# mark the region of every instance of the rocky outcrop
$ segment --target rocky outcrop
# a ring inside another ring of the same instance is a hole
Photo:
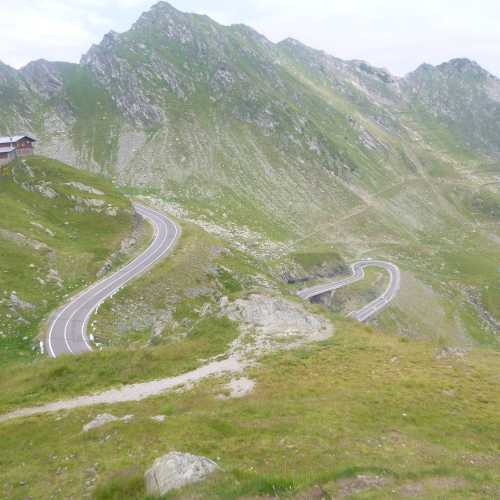
[[[146,494],[158,497],[165,495],[171,491],[196,482],[202,481],[218,469],[218,464],[207,458],[186,453],[172,452],[157,459],[149,470],[146,471],[145,477]]]
[[[320,341],[329,338],[333,331],[332,324],[324,318],[310,313],[302,304],[293,302],[283,298],[260,294],[253,294],[248,297],[229,303],[225,297],[220,303],[221,311],[231,319],[238,322],[244,334],[233,345],[232,350],[244,356],[251,358],[276,349],[293,349],[310,342]]]
[[[11,308],[15,309],[28,310],[34,310],[35,306],[34,305],[27,302],[18,297],[17,292],[13,291],[10,296],[10,300]]]
[[[84,432],[88,432],[94,429],[96,429],[106,425],[110,423],[120,421],[125,423],[130,421],[135,417],[132,415],[128,415],[121,418],[116,417],[111,414],[103,413],[105,414],[100,414],[96,416],[93,420],[85,425],[82,430]]]
[[[53,189],[49,182],[45,182],[33,183],[23,182],[21,185],[24,190],[34,193],[38,193],[45,197],[49,199],[53,199],[57,197],[58,193]]]
[[[69,182],[65,184],[65,185],[69,186],[83,192],[95,195],[102,196],[106,194],[101,191],[93,187],[87,185],[80,182]]]
[[[49,99],[59,95],[62,91],[64,83],[59,70],[59,64],[40,59],[29,63],[21,71],[31,89],[43,98]]]
[[[20,246],[25,246],[30,248],[38,252],[46,252],[50,253],[53,251],[46,244],[37,240],[31,239],[20,233],[18,233],[5,229],[0,228],[0,239],[3,239],[14,242]]]

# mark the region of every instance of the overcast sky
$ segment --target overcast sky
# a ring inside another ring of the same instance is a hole
[[[172,4],[180,10],[207,14],[223,24],[244,23],[253,27],[274,41],[294,37],[309,45],[345,59],[363,59],[401,75],[414,69],[423,62],[436,64],[455,57],[469,57],[500,77],[500,0],[239,0],[172,0]],[[93,43],[98,43],[108,30],[125,31],[146,10],[155,2],[142,0],[25,0],[17,4],[0,0],[0,60],[15,67],[20,67],[31,60],[40,58],[77,62]]]

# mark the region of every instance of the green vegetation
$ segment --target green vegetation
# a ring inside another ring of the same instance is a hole
[[[202,365],[206,359],[224,353],[238,334],[237,326],[226,318],[207,317],[200,320],[182,340],[159,346],[139,349],[112,348],[75,357],[62,357],[55,360],[49,359],[39,359],[28,365],[17,365],[13,363],[0,368],[0,413],[4,413],[10,409],[17,407],[42,403],[126,384],[146,381],[181,374],[192,370]]]
[[[76,119],[72,132],[73,141],[76,149],[83,150],[87,144],[92,143],[92,149],[88,155],[88,161],[94,160],[104,167],[105,173],[112,174],[116,159],[114,154],[116,150],[120,124],[117,118],[117,110],[110,93],[95,82],[86,68],[70,64],[60,63],[60,69],[64,85],[64,98],[69,99],[72,103]],[[51,104],[56,105],[56,101]]]
[[[336,291],[332,299],[332,310],[336,313],[346,315],[361,308],[365,305],[379,297],[383,293],[387,286],[389,281],[389,277],[385,271],[375,268],[369,268],[365,270],[365,279],[353,284],[348,287],[342,288]]]
[[[326,250],[322,252],[307,252],[293,253],[290,255],[291,259],[301,266],[307,273],[314,273],[319,271],[336,272],[343,272],[348,271],[344,260],[338,252],[330,250]]]
[[[118,346],[135,349],[153,345],[173,344],[191,336],[217,311],[220,299],[225,296],[233,297],[258,285],[258,276],[265,272],[265,265],[235,249],[229,248],[227,244],[218,238],[209,234],[193,224],[182,223],[183,232],[173,255],[159,263],[145,275],[132,282],[104,304],[93,318],[94,334],[97,340],[105,346]]]
[[[404,273],[398,299],[371,323],[374,330],[338,318],[374,298],[386,284],[385,274],[370,269],[365,280],[337,292],[333,307],[336,332],[331,340],[297,350],[271,354],[248,374],[258,382],[254,393],[240,400],[221,400],[215,396],[228,393],[225,378],[208,380],[188,391],[112,407],[89,408],[0,424],[2,498],[44,497],[143,498],[142,474],[155,458],[174,449],[205,455],[220,462],[223,470],[208,481],[171,497],[176,498],[234,498],[260,495],[307,498],[308,489],[319,483],[331,495],[386,499],[414,495],[429,498],[500,498],[498,464],[500,269],[498,101],[500,82],[470,61],[459,60],[437,67],[425,66],[398,82],[388,72],[357,61],[344,62],[289,39],[275,45],[245,26],[223,27],[203,16],[182,14],[161,1],[127,33],[110,35],[77,65],[38,61],[18,72],[0,63],[0,119],[7,133],[29,126],[45,149],[76,158],[80,168],[109,174],[130,195],[152,195],[171,205],[185,231],[174,253],[107,301],[92,319],[91,329],[103,352],[54,360],[42,359],[30,351],[46,317],[71,294],[90,283],[133,226],[129,201],[107,181],[43,158],[31,158],[6,168],[0,180],[0,288],[0,412],[126,384],[182,374],[226,352],[240,328],[224,316],[222,304],[254,292],[287,295],[292,301],[299,285],[287,286],[282,278],[288,275],[318,278],[347,271],[350,263],[368,256],[396,262]],[[102,411],[136,415],[130,423],[117,422],[88,434],[80,433],[82,426]],[[137,247],[144,247],[150,234],[143,227]],[[75,181],[104,193],[81,192]],[[163,424],[150,420],[155,415],[167,416]]]
[[[230,250],[218,239],[191,224],[183,224],[183,235],[174,253],[143,276],[132,282],[103,305],[93,320],[96,340],[107,347],[103,350],[76,357],[63,357],[56,360],[39,358],[28,365],[21,363],[0,367],[0,414],[12,408],[86,393],[123,384],[139,382],[181,374],[199,367],[207,359],[225,353],[238,334],[238,326],[223,316],[219,316],[217,304],[221,297],[230,294],[237,297],[243,282],[246,291],[258,285],[259,267],[254,260],[235,250]]]
[[[497,388],[498,354],[483,350],[473,351],[463,357],[450,354],[441,357],[433,344],[404,342],[353,324],[337,323],[337,332],[331,340],[300,350],[273,354],[249,375],[257,381],[255,391],[244,399],[220,401],[214,397],[223,391],[224,379],[206,381],[188,393],[167,395],[137,403],[78,410],[60,416],[50,415],[9,422],[0,426],[0,437],[5,446],[0,461],[3,477],[0,493],[9,498],[55,494],[78,497],[89,493],[97,481],[96,498],[113,498],[130,491],[130,498],[144,498],[141,476],[157,457],[174,449],[207,456],[221,463],[222,471],[208,481],[176,493],[168,498],[236,498],[246,496],[279,494],[290,498],[319,484],[331,494],[349,491],[372,498],[400,498],[413,490],[425,497],[482,498],[499,496],[497,421],[500,400]],[[136,417],[129,423],[114,423],[86,434],[80,432],[82,426],[103,410],[118,415],[132,414]],[[175,408],[161,425],[149,418],[162,413],[166,406]],[[356,480],[358,476],[377,477],[376,481]]]
[[[94,495],[95,500],[121,500],[125,499],[134,500],[140,500],[144,498],[144,482],[143,475],[139,469],[135,467],[124,470],[122,470],[112,476],[104,483],[96,488]]]
[[[0,211],[5,215],[0,223],[0,333],[0,367],[11,361],[33,357],[32,344],[45,317],[64,301],[65,296],[95,281],[96,275],[106,260],[120,245],[120,241],[131,233],[132,213],[129,201],[101,177],[77,170],[53,160],[40,157],[31,157],[9,165],[0,177]],[[78,183],[95,190],[95,194],[79,190]],[[13,292],[22,303],[16,304],[12,296]],[[96,202],[98,206],[86,205],[87,200]]]

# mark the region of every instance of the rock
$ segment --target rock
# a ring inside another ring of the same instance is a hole
[[[0,228],[0,238],[7,239],[5,240],[11,241],[21,246],[25,246],[31,248],[36,251],[44,251],[51,252],[50,248],[45,244],[37,240],[30,239],[20,233],[17,233]]]
[[[467,350],[461,348],[453,347],[445,347],[436,355],[436,359],[442,360],[440,359],[459,358],[464,358],[467,354]]]
[[[358,475],[358,476],[341,480],[337,483],[338,487],[336,498],[349,498],[364,492],[381,488],[391,481],[391,478],[375,475]]]
[[[206,296],[211,295],[213,291],[211,288],[205,287],[200,287],[196,288],[188,288],[185,292],[186,296],[189,298],[194,299],[202,296]]]
[[[210,459],[204,457],[192,455],[187,453],[173,452],[156,459],[152,467],[145,474],[145,483],[147,495],[158,496],[162,496],[171,491],[182,487],[189,484],[198,482],[203,480],[218,469],[218,465]]]
[[[93,420],[87,424],[83,427],[83,432],[87,432],[93,429],[101,427],[107,424],[118,420],[118,418],[110,414],[100,414]]]
[[[67,182],[66,185],[74,188],[80,191],[95,195],[104,195],[105,193],[97,189],[79,182]]]
[[[45,197],[49,199],[53,199],[57,197],[58,193],[51,187],[50,183],[46,182],[42,182],[39,184],[22,183],[21,186],[24,190],[35,193],[38,193]]]
[[[53,269],[50,269],[46,277],[47,281],[55,283],[59,288],[63,288],[63,283],[64,283],[59,274],[57,270]]]
[[[166,416],[164,415],[159,415],[151,417],[151,421],[152,420],[156,422],[162,423],[166,420]]]
[[[40,224],[35,222],[31,222],[31,225],[43,231],[47,234],[52,237],[55,237],[55,233],[49,229]]]
[[[31,310],[36,309],[34,305],[24,301],[17,296],[16,292],[12,292],[10,296],[10,300],[12,308],[27,310]]]
[[[121,418],[115,417],[114,415],[105,413],[106,414],[100,414],[93,420],[84,426],[82,430],[85,432],[101,427],[109,423],[119,421],[126,423],[131,421],[135,417],[132,415],[128,415]]]
[[[232,320],[238,322],[242,331],[253,332],[254,342],[244,344],[238,340],[232,345],[236,348],[238,343],[243,352],[261,353],[276,349],[292,349],[309,342],[321,341],[329,338],[333,331],[331,323],[321,316],[312,314],[302,304],[283,299],[275,296],[259,294],[253,294],[244,299],[238,299],[225,307],[221,307],[222,312]]]
[[[97,208],[103,208],[106,204],[105,200],[99,199],[95,199],[81,198],[80,196],[74,195],[70,195],[69,198],[80,206],[86,208],[96,209]]]
[[[108,206],[105,211],[105,214],[111,217],[115,217],[117,216],[119,211],[118,210],[116,207]]]

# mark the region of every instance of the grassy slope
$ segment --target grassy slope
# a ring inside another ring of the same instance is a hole
[[[169,343],[177,341],[190,333],[206,316],[201,316],[201,310],[206,307],[209,314],[217,309],[217,305],[221,297],[237,294],[244,288],[247,290],[256,284],[254,277],[262,266],[249,257],[233,249],[229,249],[224,242],[192,224],[184,223],[183,233],[174,255],[157,266],[148,274],[121,291],[103,306],[94,318],[96,338],[107,345],[139,347]]]
[[[138,382],[176,375],[197,368],[207,359],[225,352],[229,344],[238,334],[237,326],[225,318],[218,315],[218,302],[222,296],[232,297],[259,285],[257,278],[262,272],[254,260],[236,251],[226,249],[223,242],[193,225],[183,224],[183,236],[174,253],[142,277],[131,283],[103,305],[94,317],[96,340],[106,345],[107,349],[77,357],[66,357],[55,360],[39,358],[29,365],[21,362],[0,369],[0,414],[12,408],[78,395],[122,384]],[[155,334],[155,326],[158,322],[162,327]],[[162,324],[166,312],[170,319]],[[205,315],[201,314],[203,306],[207,307]]]
[[[65,295],[95,281],[97,273],[111,253],[120,247],[120,241],[131,231],[132,215],[129,201],[115,190],[108,181],[96,176],[76,170],[58,162],[39,157],[31,157],[20,163],[8,165],[0,179],[0,212],[5,214],[0,223],[0,229],[4,231],[0,237],[0,266],[1,280],[0,329],[3,334],[0,338],[0,366],[17,359],[28,356],[33,338],[37,335],[41,322],[45,316],[64,300]],[[82,199],[99,199],[116,208],[118,215],[108,215],[87,209],[82,212],[75,211],[76,202],[69,197],[76,196]],[[16,292],[19,298],[35,306],[35,310],[19,310],[14,313],[9,310],[9,297],[12,291]],[[79,182],[101,191],[104,195],[88,194],[66,184],[69,182]],[[33,190],[42,185],[54,190],[57,196],[52,199]],[[49,277],[50,269],[57,271],[62,281],[61,286]]]
[[[223,471],[212,479],[168,498],[235,498],[246,495],[291,495],[319,483],[332,494],[349,487],[358,475],[382,477],[381,487],[364,492],[363,498],[401,498],[404,492],[416,491],[425,498],[492,498],[499,495],[497,420],[500,404],[497,388],[498,353],[475,350],[464,358],[437,358],[435,346],[427,343],[411,343],[385,336],[351,323],[337,323],[338,331],[332,340],[300,350],[272,355],[251,376],[257,380],[256,391],[243,400],[219,401],[214,397],[223,391],[223,380],[210,381],[185,394],[171,394],[139,403],[80,410],[59,416],[43,416],[4,424],[0,428],[0,436],[5,446],[0,459],[3,475],[1,495],[11,498],[44,497],[51,494],[80,497],[98,483],[99,498],[144,498],[141,475],[155,458],[173,449],[210,456],[221,464]],[[88,434],[80,433],[82,425],[104,410],[118,415],[135,414],[135,419],[127,424],[112,424]],[[148,417],[163,413],[168,414],[165,424],[153,423]]]
[[[221,224],[228,219],[266,234],[271,239],[289,243],[304,236],[304,232],[316,232],[299,251],[313,252],[317,244],[332,243],[346,261],[361,255],[382,256],[402,263],[413,272],[420,268],[419,280],[436,289],[451,309],[462,309],[465,288],[476,287],[483,307],[498,317],[498,273],[493,272],[498,245],[481,237],[463,253],[463,234],[472,235],[472,224],[491,224],[484,230],[498,233],[498,191],[494,188],[475,189],[485,159],[470,150],[443,123],[429,114],[425,107],[407,99],[403,88],[375,76],[375,69],[342,62],[294,43],[270,44],[245,27],[222,27],[202,16],[185,16],[163,6],[132,30],[119,36],[114,47],[105,49],[105,56],[121,58],[107,74],[113,83],[100,86],[89,74],[90,69],[71,65],[54,65],[63,83],[62,91],[46,107],[59,108],[69,101],[74,119],[69,132],[79,157],[89,164],[89,157],[123,183],[147,192],[152,189],[170,199]],[[141,92],[167,116],[165,124],[146,124],[143,131],[120,115],[110,96],[134,100]],[[477,313],[469,310],[465,335],[483,343],[496,344],[493,334],[485,330]],[[117,165],[119,136],[126,128],[146,137],[146,144],[127,138],[127,149],[136,156],[126,165]],[[176,27],[193,35],[194,43],[180,43],[178,38],[164,36],[164,10],[169,11]],[[425,263],[421,256],[434,244],[441,252]],[[364,207],[367,211],[343,224],[341,220]],[[231,75],[227,83],[220,80],[220,70]],[[491,179],[499,169],[496,163],[488,174]],[[200,55],[199,46],[205,46],[208,53]],[[139,87],[128,90],[129,80]],[[447,289],[451,286],[454,296],[450,299]],[[165,81],[159,68],[169,77]],[[443,277],[436,285],[436,275]]]
[[[497,267],[498,244],[487,237],[499,226],[495,217],[499,191],[475,191],[482,175],[480,155],[466,149],[445,127],[422,110],[401,102],[396,106],[386,106],[379,93],[392,100],[398,97],[379,82],[364,80],[365,89],[373,93],[369,97],[341,78],[340,89],[330,77],[308,66],[309,51],[304,58],[280,51],[280,68],[270,70],[288,92],[288,99],[273,90],[275,99],[282,101],[282,109],[276,110],[267,102],[260,107],[270,109],[277,126],[267,137],[256,127],[238,122],[230,115],[224,124],[219,117],[224,111],[208,103],[204,109],[213,124],[214,138],[204,122],[176,114],[176,135],[158,133],[153,143],[156,152],[146,153],[147,161],[153,165],[164,161],[166,150],[172,164],[165,167],[163,177],[177,181],[176,189],[165,193],[167,197],[222,223],[226,214],[233,220],[287,243],[314,231],[301,245],[310,249],[325,243],[333,244],[347,261],[362,255],[392,259],[416,274],[423,286],[434,290],[448,320],[442,340],[498,346],[496,333],[482,321],[477,309],[468,303],[466,289],[473,288],[484,308],[498,318],[499,277]],[[393,332],[414,331],[413,336],[436,337],[432,325],[422,326],[412,314],[408,303],[400,318],[389,330]],[[296,98],[302,103],[301,113],[306,123],[298,145],[286,141],[296,133]],[[352,119],[368,131],[379,146],[372,150],[362,144]],[[351,169],[353,176],[348,182],[332,175],[337,160]],[[303,145],[308,136],[316,137],[322,149],[322,154],[316,154]],[[248,103],[237,93],[242,89],[232,89],[231,97],[250,106],[247,113],[257,113],[255,103]],[[367,211],[343,223],[343,218],[364,205]],[[180,169],[173,165],[176,156],[188,167]],[[465,191],[462,197],[453,196],[457,184]],[[217,182],[230,185],[232,189],[221,190]],[[258,80],[258,87],[265,88],[266,82]],[[136,178],[127,176],[127,181],[134,183]],[[258,79],[252,66],[251,77]],[[206,155],[210,159],[208,169],[205,162]],[[205,147],[211,154],[201,154]],[[165,141],[158,149],[158,140]],[[149,169],[145,164],[141,174]]]
[[[405,271],[401,296],[376,322],[384,333],[434,341],[433,345],[402,342],[395,338],[371,337],[357,327],[341,325],[337,340],[304,353],[279,354],[255,375],[262,384],[249,401],[222,403],[211,400],[210,383],[191,393],[125,406],[120,410],[144,416],[159,413],[166,404],[179,409],[163,429],[142,418],[128,427],[114,426],[109,439],[106,429],[92,437],[79,436],[80,426],[95,414],[90,410],[72,413],[60,422],[46,416],[6,425],[9,451],[2,464],[7,472],[6,495],[17,496],[53,489],[80,495],[96,454],[101,455],[98,480],[105,484],[111,474],[138,462],[140,474],[156,456],[174,447],[221,458],[228,474],[201,488],[203,494],[231,498],[239,494],[274,493],[276,489],[321,483],[383,468],[394,481],[379,496],[398,495],[401,484],[417,481],[428,495],[450,495],[435,486],[454,483],[439,480],[457,476],[468,481],[454,496],[496,496],[498,454],[492,421],[499,405],[494,388],[498,358],[492,351],[476,351],[464,362],[434,360],[434,347],[441,344],[498,346],[498,335],[481,321],[478,309],[466,299],[471,288],[488,311],[500,318],[498,243],[490,235],[498,232],[498,190],[493,187],[479,187],[482,175],[490,181],[498,165],[486,172],[479,156],[467,150],[443,125],[417,106],[391,114],[391,105],[376,106],[370,99],[381,90],[369,85],[359,91],[345,82],[334,82],[281,52],[279,69],[240,52],[232,34],[226,42],[235,49],[224,56],[249,78],[249,84],[225,92],[222,104],[210,101],[206,86],[197,81],[194,95],[186,103],[169,93],[164,82],[141,80],[148,93],[157,96],[170,121],[167,127],[147,131],[150,140],[127,167],[115,173],[122,182],[147,189],[155,184],[164,196],[223,224],[226,216],[287,244],[311,234],[291,248],[291,260],[314,269],[325,258],[313,254],[319,245],[337,249],[346,263],[363,256],[389,258]],[[253,276],[260,267],[241,255],[212,259],[205,250],[221,244],[191,228],[173,259],[117,295],[97,316],[98,339],[115,346],[107,352],[69,360],[35,363],[2,387],[4,408],[75,394],[121,382],[130,382],[174,374],[199,365],[200,358],[223,351],[235,334],[234,325],[215,323],[212,314],[198,324],[200,308],[226,294],[254,286]],[[64,77],[65,93],[79,110],[72,138],[82,158],[92,157],[108,170],[117,155],[114,126],[120,118],[100,89],[88,89],[85,75],[73,70]],[[180,72],[189,61],[186,83],[210,61],[173,44],[165,53]],[[376,150],[364,146],[351,118],[364,127],[378,143]],[[172,319],[160,325],[160,335],[151,337],[161,312],[172,312]],[[18,443],[29,439],[39,452],[34,461]],[[67,455],[62,443],[49,450],[58,435],[66,436],[72,451]],[[339,163],[351,168],[351,179],[333,175]],[[195,299],[185,294],[187,290],[208,287],[210,292]],[[268,118],[262,110],[269,112],[276,128],[267,131],[259,122]],[[125,51],[121,56],[150,59],[144,51]],[[228,267],[236,279],[224,273],[208,274],[208,268]],[[27,488],[18,487],[26,472],[35,478]],[[322,146],[319,155],[307,143],[312,137]],[[62,466],[56,485],[47,480]],[[17,466],[25,455],[30,471]],[[244,39],[244,49],[260,50]],[[127,349],[154,343],[144,350]],[[1,371],[0,380],[11,380]],[[54,453],[58,458],[45,462]]]

